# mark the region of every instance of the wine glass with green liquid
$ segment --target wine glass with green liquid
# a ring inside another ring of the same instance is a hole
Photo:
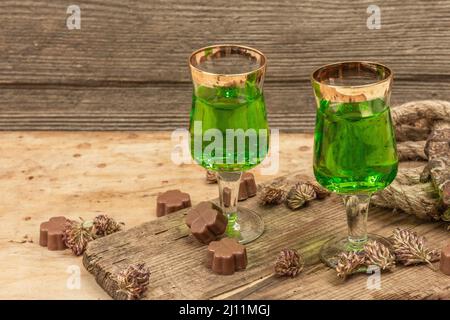
[[[367,220],[370,198],[372,194],[387,187],[396,178],[398,163],[395,137],[390,114],[390,95],[393,75],[390,69],[378,63],[366,62],[344,62],[321,67],[312,74],[312,84],[317,104],[316,124],[314,139],[314,173],[317,180],[322,186],[333,192],[342,195],[347,213],[348,236],[340,239],[334,239],[325,244],[321,251],[321,260],[330,266],[335,267],[338,255],[342,252],[355,251],[362,251],[368,240],[373,239],[388,244],[383,237],[367,233]]]
[[[266,157],[269,145],[269,130],[263,92],[263,84],[266,66],[266,57],[259,51],[248,47],[233,45],[217,45],[200,49],[191,54],[189,61],[194,88],[192,107],[190,117],[190,140],[191,154],[194,160],[206,169],[216,171],[219,187],[219,196],[221,209],[228,218],[227,235],[236,238],[242,243],[247,243],[259,237],[264,229],[263,220],[254,212],[243,207],[237,208],[237,202],[240,179],[243,172],[256,166]]]

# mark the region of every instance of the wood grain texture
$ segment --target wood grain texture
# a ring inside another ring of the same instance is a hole
[[[346,222],[342,217],[343,208],[341,199],[335,195],[325,200],[312,202],[311,205],[298,211],[292,211],[285,206],[261,207],[255,197],[240,203],[241,206],[257,211],[265,222],[265,233],[255,241],[246,245],[249,262],[246,270],[229,276],[215,275],[206,265],[206,246],[201,244],[193,238],[184,223],[184,217],[189,208],[120,233],[91,242],[83,257],[83,263],[109,295],[117,299],[124,299],[123,293],[117,292],[116,274],[123,268],[132,263],[144,262],[150,267],[152,274],[147,299],[210,299],[222,296],[233,290],[237,289],[261,279],[258,283],[232,295],[231,298],[282,299],[387,299],[391,298],[414,299],[422,299],[450,292],[450,279],[441,273],[433,271],[426,267],[418,267],[414,273],[410,268],[398,267],[396,271],[382,275],[382,287],[378,290],[367,288],[367,276],[356,276],[346,284],[336,278],[335,271],[329,269],[320,263],[318,255],[322,244],[335,236],[344,235],[347,227]],[[426,234],[432,246],[442,247],[448,240],[448,232],[441,223],[424,223],[403,214],[394,215],[389,211],[373,208],[368,229],[373,232],[387,237],[396,226],[418,229],[421,234]],[[306,259],[307,267],[300,277],[287,280],[273,276],[273,264],[279,251],[286,247],[300,250]],[[311,178],[304,175],[295,175],[291,173],[288,180],[292,181]]]
[[[186,125],[186,117],[190,103],[190,80],[187,58],[194,49],[215,43],[240,43],[260,48],[268,57],[268,69],[266,87],[269,111],[273,125],[289,131],[310,132],[313,126],[311,113],[314,109],[309,84],[309,73],[320,65],[343,60],[375,60],[388,64],[395,71],[394,103],[426,98],[450,99],[450,29],[450,3],[446,1],[381,0],[376,3],[381,8],[381,30],[368,30],[366,22],[369,15],[366,11],[372,0],[357,1],[305,1],[283,0],[242,1],[198,0],[186,2],[178,0],[112,0],[107,2],[99,0],[87,0],[81,3],[81,30],[67,30],[66,23],[68,2],[64,0],[5,0],[0,2],[0,130],[167,130]]]
[[[84,269],[81,257],[74,257],[68,250],[52,252],[38,245],[39,224],[52,216],[63,215],[74,220],[81,216],[88,220],[101,213],[106,213],[119,221],[125,222],[125,229],[129,230],[146,222],[155,220],[156,198],[159,192],[177,188],[190,193],[194,204],[217,196],[217,185],[206,184],[203,168],[194,164],[175,165],[170,160],[170,152],[174,146],[167,132],[0,132],[0,186],[2,190],[0,213],[0,256],[1,282],[0,299],[109,299],[108,295],[98,286],[93,276]],[[331,293],[303,289],[315,281],[342,288],[341,283],[336,281],[331,271],[325,271],[323,267],[314,266],[314,262],[308,257],[308,266],[298,279],[261,279],[222,295],[216,298],[238,297],[280,297],[280,291],[275,291],[274,286],[286,291],[283,297],[296,298],[306,296],[320,299],[322,295],[333,298]],[[280,162],[279,175],[285,175],[297,169],[304,175],[312,175],[312,134],[284,134],[280,136]],[[438,246],[444,241],[448,241],[448,230],[445,239],[438,236],[443,230],[439,224],[421,223],[414,218],[372,208],[369,215],[369,229],[384,234],[398,225],[413,227],[427,236],[431,245]],[[375,298],[423,298],[430,290],[441,289],[445,282],[429,288],[418,277],[427,276],[434,282],[439,273],[430,273],[428,268],[400,268],[391,275],[406,278],[404,296],[385,295],[385,284],[388,292],[391,285],[382,278],[382,291],[369,291],[365,296]],[[297,211],[299,220],[287,230],[303,233],[296,239],[287,239],[287,244],[308,252],[306,239],[312,237],[309,220],[319,218],[316,208],[321,203],[317,202],[305,211]],[[337,211],[330,213],[333,220],[324,225],[325,229],[344,230],[345,214],[341,205],[334,200],[331,204]],[[365,286],[366,276],[359,276],[349,280],[345,285],[349,295],[356,296],[356,291]],[[72,270],[80,266],[81,289],[70,290],[65,286]],[[273,176],[262,175],[257,168],[253,171],[259,183],[271,180]],[[406,296],[407,290],[418,288],[419,284],[424,287],[417,291],[425,294]],[[34,243],[16,243],[27,234],[33,239]],[[267,258],[272,262],[275,247],[269,247]],[[252,253],[252,268],[261,265]],[[269,275],[270,264],[261,271]],[[316,268],[325,275],[314,274]],[[335,295],[341,298],[344,293]]]
[[[24,88],[20,86],[8,86],[0,89],[0,130],[159,130],[172,130],[176,128],[188,128],[192,89],[190,84],[156,84],[151,86],[125,87],[101,87],[89,88],[73,86],[69,87],[29,85]],[[312,132],[315,124],[315,101],[309,83],[272,83],[265,84],[265,93],[270,126],[284,131],[303,132]],[[412,81],[395,81],[391,102],[395,105],[414,100],[431,99],[450,100],[450,91],[446,83],[432,81],[423,83]]]
[[[107,2],[99,0],[86,0],[81,3],[81,30],[68,30],[65,24],[68,2],[64,0],[47,1],[43,0],[7,0],[0,3],[0,83],[75,83],[96,84],[110,81],[125,82],[190,82],[186,58],[195,49],[213,43],[241,43],[257,47],[267,54],[269,61],[268,81],[304,80],[308,77],[313,68],[323,64],[350,59],[377,60],[392,66],[399,79],[418,79],[422,76],[435,76],[448,77],[450,73],[450,29],[450,3],[446,1],[397,1],[381,0],[376,3],[381,9],[381,30],[368,30],[366,23],[368,6],[374,3],[370,0],[355,1],[292,1],[243,1],[199,0],[185,2],[177,0],[112,0]]]
[[[93,276],[84,269],[81,257],[75,257],[68,250],[54,252],[38,246],[39,224],[53,216],[63,215],[72,219],[84,218],[91,219],[101,213],[105,213],[117,220],[125,223],[125,229],[129,229],[156,218],[156,198],[159,192],[177,188],[190,193],[193,204],[216,197],[218,193],[217,185],[206,184],[204,169],[194,163],[177,165],[170,160],[171,152],[175,146],[169,132],[54,132],[0,132],[0,186],[1,190],[0,223],[0,269],[1,299],[109,299],[108,295],[98,286]],[[280,165],[278,174],[283,175],[293,170],[301,170],[306,174],[312,174],[312,135],[281,133],[280,138]],[[81,283],[80,289],[69,290],[66,285],[71,269],[80,267]],[[268,181],[272,176],[262,175],[257,167],[253,172],[258,182]],[[17,243],[27,234],[33,239],[34,243]]]

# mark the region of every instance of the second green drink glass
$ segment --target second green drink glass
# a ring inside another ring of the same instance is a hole
[[[381,64],[369,62],[344,62],[321,67],[312,74],[312,84],[317,104],[317,110],[314,143],[314,173],[318,182],[327,189],[343,196],[347,214],[348,236],[328,242],[321,250],[321,258],[328,266],[335,267],[340,252],[361,251],[370,238],[389,244],[381,237],[367,234],[367,218],[371,194],[387,187],[396,177],[398,163],[395,138],[390,113],[390,97],[393,72]]]
[[[243,171],[249,170],[259,164],[267,156],[269,139],[269,130],[263,92],[263,84],[266,66],[266,57],[259,51],[248,47],[233,45],[216,45],[197,50],[190,57],[189,61],[194,88],[190,122],[190,138],[191,154],[195,161],[206,169],[216,171],[219,185],[219,195],[221,209],[228,218],[227,236],[236,238],[242,243],[247,243],[259,237],[264,229],[263,220],[254,212],[244,208],[237,208],[237,198],[240,180]]]

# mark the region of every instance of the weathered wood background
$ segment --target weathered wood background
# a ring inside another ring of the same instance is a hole
[[[256,47],[265,52],[269,59],[267,79],[265,87],[271,126],[293,131],[311,131],[314,123],[314,104],[308,78],[311,71],[322,64],[351,59],[375,60],[388,64],[395,72],[393,104],[423,98],[450,99],[450,1],[418,1],[382,0],[375,2],[381,9],[381,30],[368,30],[366,22],[369,15],[366,11],[372,0],[352,1],[287,0],[283,1],[240,1],[112,0],[108,1],[96,0],[71,1],[59,0],[1,0],[0,5],[0,130],[44,130],[48,129],[69,130],[166,130],[187,125],[191,101],[191,87],[187,61],[190,52],[197,48],[214,43],[240,43]],[[70,3],[81,6],[81,30],[68,30],[66,26],[66,10]]]

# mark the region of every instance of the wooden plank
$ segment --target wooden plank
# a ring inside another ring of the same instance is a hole
[[[156,84],[151,86],[98,88],[47,86],[7,86],[0,89],[0,130],[159,130],[171,130],[188,126],[192,90],[190,84]],[[277,83],[270,82],[265,85],[265,92],[270,126],[284,131],[305,132],[313,132],[315,117],[315,102],[309,82]],[[427,82],[403,81],[399,80],[394,83],[392,101],[394,105],[413,100],[428,99],[450,100],[450,82],[441,82],[431,81]]]
[[[265,223],[265,231],[259,239],[247,245],[249,263],[246,270],[229,276],[215,275],[206,265],[206,246],[199,243],[189,234],[189,230],[184,224],[184,217],[188,209],[141,225],[127,231],[119,233],[91,242],[83,258],[84,265],[96,278],[101,287],[114,298],[124,298],[123,294],[117,292],[116,273],[131,263],[144,262],[150,267],[152,274],[147,299],[210,299],[226,295],[229,291],[241,288],[263,278],[268,277],[251,287],[231,296],[233,298],[321,298],[346,299],[388,298],[421,299],[446,293],[450,290],[450,278],[421,266],[413,272],[408,268],[399,267],[395,272],[382,276],[383,284],[381,289],[374,291],[367,288],[365,277],[358,277],[346,284],[339,283],[332,271],[323,266],[318,259],[319,248],[329,239],[345,232],[346,227],[341,200],[338,196],[334,195],[325,200],[312,202],[311,205],[298,211],[291,211],[286,206],[264,207],[258,205],[256,196],[244,202],[240,205],[258,211]],[[428,236],[431,245],[441,247],[448,241],[448,232],[441,223],[425,223],[417,221],[414,217],[401,214],[393,216],[391,212],[383,209],[372,208],[369,230],[385,236],[396,226],[417,228]],[[286,247],[298,249],[305,255],[308,266],[300,278],[286,280],[273,277],[273,263],[279,251]],[[288,180],[304,179],[309,177],[290,174]],[[405,281],[405,279],[415,279],[415,281]]]
[[[113,0],[107,2],[96,0],[86,0],[81,3],[81,30],[68,30],[65,24],[68,2],[64,0],[9,0],[0,2],[0,83],[25,83],[108,85],[112,82],[141,83],[176,82],[190,82],[186,58],[194,49],[213,43],[241,43],[257,47],[267,54],[269,61],[268,81],[290,81],[304,79],[317,66],[336,61],[352,59],[377,60],[393,67],[399,79],[421,79],[425,76],[449,77],[450,73],[450,31],[448,27],[450,20],[450,3],[446,1],[419,1],[381,0],[376,3],[381,9],[381,30],[369,30],[366,25],[368,5],[374,4],[372,0],[355,1],[347,0],[337,2],[312,0],[302,1],[244,1],[198,0],[187,3],[176,0],[133,1]]]
[[[380,280],[380,289],[367,287],[374,278],[368,280],[368,276],[363,274],[354,276],[345,281],[336,278],[336,272],[323,265],[311,263],[295,280],[277,278],[279,277],[271,276],[238,292],[226,296],[230,299],[342,299],[348,300],[363,299],[402,299],[450,299],[450,280],[445,275],[426,266],[405,267],[399,266],[391,273],[382,273]],[[402,214],[396,217],[371,208],[368,227],[373,233],[389,236],[392,229],[396,227],[412,228],[421,234],[426,236],[431,246],[442,246],[448,243],[449,236],[443,225],[431,222],[425,223],[412,217],[407,217]],[[300,250],[311,255],[311,249],[300,246]],[[382,223],[387,223],[383,227]]]

